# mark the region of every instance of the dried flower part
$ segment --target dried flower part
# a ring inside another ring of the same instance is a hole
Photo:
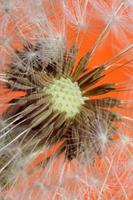
[[[55,62],[53,57],[53,63],[44,63],[39,53],[37,58],[33,56],[29,64],[29,60],[26,56],[34,49],[36,49],[36,44],[30,44],[21,52],[17,52],[17,56],[19,57],[19,62],[16,63],[16,59],[13,59],[10,70],[6,73],[7,81],[7,87],[11,88],[15,90],[20,90],[26,92],[25,96],[18,99],[13,99],[10,103],[15,105],[10,106],[4,116],[5,119],[8,119],[9,127],[11,127],[10,134],[14,132],[15,127],[17,128],[17,132],[9,143],[7,141],[7,146],[13,145],[17,142],[21,143],[22,146],[32,140],[32,144],[36,144],[34,151],[44,145],[50,146],[59,142],[62,141],[63,143],[59,152],[65,152],[67,159],[71,160],[75,158],[82,162],[91,162],[95,160],[96,154],[101,154],[104,150],[106,146],[111,139],[112,135],[116,130],[115,123],[113,123],[121,120],[121,116],[111,110],[107,110],[110,108],[121,106],[121,101],[117,99],[113,98],[90,99],[90,97],[104,94],[115,90],[115,84],[106,84],[94,87],[95,85],[104,75],[105,67],[101,66],[82,75],[85,70],[86,64],[89,58],[89,53],[82,57],[73,74],[72,72],[76,58],[77,50],[75,43],[67,54],[62,61],[62,66],[59,66],[59,62]],[[32,145],[22,151],[26,153],[30,152],[34,145]],[[40,52],[43,44],[41,45],[37,45],[37,51]],[[28,65],[31,70],[26,71]],[[103,133],[100,134],[101,129],[103,129]],[[89,87],[94,85],[90,90]],[[70,52],[76,52],[73,54]],[[85,92],[84,89],[88,89]]]

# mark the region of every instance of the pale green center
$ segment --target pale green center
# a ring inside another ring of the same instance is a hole
[[[82,93],[77,83],[78,82],[73,82],[68,78],[63,78],[63,77],[58,80],[55,80],[53,84],[49,85],[47,89],[45,89],[45,91],[47,94],[51,94],[52,96],[53,110],[57,111],[61,113],[65,112],[67,118],[72,118],[78,113],[81,111],[81,105],[84,104],[85,99],[86,98],[82,96]]]

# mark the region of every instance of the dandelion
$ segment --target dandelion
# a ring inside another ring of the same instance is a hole
[[[132,76],[130,81],[128,76],[124,71],[132,61],[132,53],[133,45],[131,35],[132,32],[131,15],[132,10],[130,1],[93,1],[88,0],[80,1],[79,0],[47,1],[40,0],[36,2],[29,0],[22,2],[22,6],[18,6],[18,2],[14,1],[9,5],[10,9],[6,22],[5,33],[10,35],[11,40],[1,34],[0,44],[2,60],[8,56],[8,64],[4,61],[1,66],[0,79],[3,85],[2,88],[1,105],[5,105],[5,110],[1,112],[0,131],[0,186],[2,191],[1,196],[5,196],[10,199],[74,199],[131,199],[132,194],[132,190],[127,177],[130,177],[131,170],[130,169],[132,157],[132,140],[131,136],[132,126],[132,118],[128,116],[132,107],[132,99],[125,98],[125,94],[131,94],[132,88]],[[110,46],[112,50],[109,56],[102,52],[102,51],[109,41],[116,41],[116,45],[111,43]],[[128,172],[125,168],[121,167],[121,163],[127,163]],[[8,7],[5,2],[1,9]],[[116,73],[120,73],[120,77],[117,77]],[[100,55],[98,60],[97,58],[98,53]],[[120,41],[124,38],[125,42]],[[3,16],[3,24],[5,19]],[[13,31],[13,35],[9,33]],[[11,98],[7,96],[11,94]],[[95,35],[90,39],[93,34]]]

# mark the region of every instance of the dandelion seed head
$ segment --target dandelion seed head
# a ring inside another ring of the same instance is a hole
[[[1,7],[3,11],[3,12],[7,13],[11,13],[14,8],[14,6],[16,2],[15,0],[11,1],[9,0],[3,1],[5,0],[1,0],[0,3]]]
[[[117,14],[115,12],[110,14],[109,14],[107,18],[108,18],[108,21],[111,20],[113,24],[117,24],[118,22],[118,25],[121,19],[121,17]]]
[[[51,62],[51,59],[56,62],[56,60],[61,59],[62,59],[64,53],[66,48],[64,38],[62,35],[57,34],[53,35],[53,34],[47,38],[45,38],[47,39],[39,42],[39,43],[41,46],[40,53],[43,59],[44,60],[48,60],[48,62]]]
[[[98,187],[99,188],[101,184],[101,180],[99,179],[97,178],[99,177],[94,176],[90,176],[88,180],[88,185],[89,183],[92,188],[94,187]]]
[[[4,49],[5,48],[9,47],[10,43],[11,45],[12,39],[10,36],[3,36],[0,40],[0,47]]]
[[[63,0],[62,3],[64,11],[66,17],[67,18],[65,19],[69,21],[74,25],[80,30],[86,29],[88,25],[87,22],[87,14],[88,16],[87,9],[89,1],[87,0],[86,0],[82,2],[77,1],[79,2],[77,2],[73,0],[71,1],[72,5],[72,9],[70,9],[69,3],[70,3],[69,1],[67,2]]]
[[[30,59],[31,61],[37,56],[37,52],[29,51],[29,53],[28,51],[26,55],[29,61]]]
[[[103,121],[102,123],[100,122],[96,122],[98,123],[97,130],[98,139],[100,143],[102,149],[104,150],[105,147],[109,141],[108,136],[108,132],[109,134],[110,129],[107,124],[107,123]]]
[[[128,145],[132,144],[132,140],[129,136],[125,135],[121,135],[120,138],[121,143],[125,146]]]
[[[102,147],[104,148],[106,145],[108,141],[108,137],[103,133],[101,134],[99,134],[99,139]]]

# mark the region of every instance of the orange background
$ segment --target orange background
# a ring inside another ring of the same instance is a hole
[[[47,171],[38,167],[39,163],[40,163],[48,156],[53,154],[57,149],[58,145],[45,152],[38,155],[31,163],[26,169],[27,173],[27,177],[20,178],[21,182],[17,185],[13,187],[11,191],[9,192],[11,196],[15,199],[20,199],[17,197],[18,193],[22,193],[22,192],[26,187],[29,188],[37,182],[44,173],[47,173]],[[102,64],[116,54],[116,53],[120,51],[112,47],[112,41],[117,44],[117,38],[110,32],[106,38],[102,43],[102,44],[97,50],[93,57],[88,64],[88,69],[93,69],[94,66],[98,66]],[[92,18],[91,24],[99,23],[100,28],[96,29],[92,25],[91,29],[81,30],[79,37],[79,41],[82,40],[82,44],[79,50],[77,61],[90,49],[96,40],[104,26],[103,21],[97,19],[96,23]],[[122,67],[110,73],[100,83],[105,83],[125,81],[129,81],[129,74],[133,72],[130,68],[125,74],[125,68]],[[120,186],[115,183],[114,185],[115,187],[110,188],[107,193],[105,192],[101,198],[101,200],[109,199],[113,196],[119,200],[123,200],[125,199],[124,195],[119,195]],[[1,83],[0,88],[1,102],[6,103],[10,100],[11,99],[25,94],[18,92],[13,92],[7,91]],[[90,172],[95,173],[96,170],[100,171],[104,174],[106,174],[108,169],[104,164],[104,163],[101,159],[97,158],[94,166],[87,166],[86,169],[88,172],[88,177]],[[36,187],[32,187],[32,189],[28,192],[24,198],[27,200],[30,192],[32,197],[32,198],[41,200],[46,199],[52,199],[53,194],[51,191],[51,197],[42,196],[42,191]],[[131,190],[133,189],[131,185],[127,183],[127,177],[128,177],[127,173],[123,172],[123,168],[119,169],[121,170],[117,170],[118,175],[121,182],[129,186],[129,192],[127,189],[127,195],[129,198],[129,200],[132,200],[133,198]],[[83,195],[83,199],[88,199],[93,200],[94,199],[98,199],[97,196],[98,192],[95,186],[93,190],[89,190],[86,185],[80,184],[83,186],[84,185],[85,190]],[[68,48],[70,47],[75,37],[75,27],[71,24],[67,24],[67,36]],[[65,184],[67,185],[68,191],[71,194],[73,190],[79,189],[80,185],[77,181],[67,180]],[[55,161],[53,170],[51,174],[52,179],[51,182],[55,183],[56,176],[55,171],[60,170],[60,162],[63,156],[62,156]],[[22,49],[18,39],[13,31],[14,29],[13,25],[9,23],[9,35],[14,33],[14,40],[12,46],[15,48]],[[130,91],[130,93],[112,93],[112,96],[115,96],[119,98],[126,99],[132,99],[132,95]],[[120,157],[119,159],[123,165],[129,158],[126,154],[122,152],[114,152]],[[72,161],[71,166],[73,173],[75,173],[76,166],[76,161]],[[108,183],[112,183],[115,182],[113,175],[110,175],[109,178]],[[123,56],[121,64],[128,62],[128,58]],[[1,113],[7,109],[7,104],[5,106],[0,108]],[[55,199],[60,200],[61,198],[60,194],[56,193]],[[114,165],[118,163],[117,156],[115,156],[114,161]],[[69,163],[66,163],[65,171],[69,167]],[[60,6],[57,10],[57,16],[60,12]],[[110,146],[110,151],[113,150],[114,146]],[[4,100],[5,96],[8,100],[6,101]],[[133,38],[129,33],[129,37]],[[115,68],[115,62],[113,66]],[[106,151],[104,155],[106,157]],[[121,45],[119,48],[122,49]],[[130,117],[132,115],[129,113]],[[89,198],[88,197],[89,193],[90,194]],[[108,149],[107,154],[108,156]]]

